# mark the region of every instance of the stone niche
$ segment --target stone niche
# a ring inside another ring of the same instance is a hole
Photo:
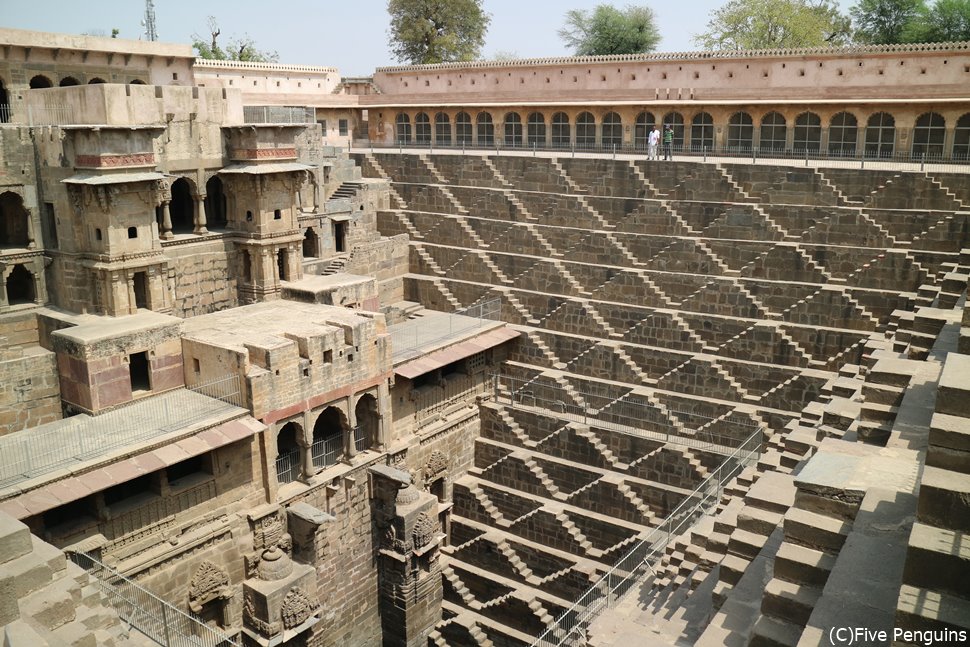
[[[247,515],[252,528],[254,552],[245,557],[247,578],[243,583],[243,644],[251,647],[283,644],[310,629],[319,621],[321,611],[316,588],[316,573],[313,566],[296,562],[292,558],[292,537],[287,531],[287,515],[279,505],[265,505]]]

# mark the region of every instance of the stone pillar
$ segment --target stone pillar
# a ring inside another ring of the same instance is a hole
[[[164,240],[168,240],[173,238],[172,227],[172,223],[170,209],[170,202],[165,200],[162,204],[163,213],[162,224],[162,231],[159,237]]]
[[[194,233],[200,235],[208,233],[206,226],[207,222],[207,217],[205,207],[205,193],[192,196],[195,203],[195,212]]]
[[[437,519],[437,498],[414,487],[409,474],[385,465],[375,465],[369,469],[373,479],[375,523],[381,537],[379,557],[379,599],[383,636],[383,646],[388,647],[424,647],[436,623],[440,621],[443,593],[439,557],[439,548],[443,537]]]
[[[391,440],[389,437],[392,426],[389,422],[391,419],[391,412],[389,388],[387,380],[383,380],[378,386],[378,420],[376,444],[379,451],[385,451]]]
[[[345,436],[345,454],[347,462],[350,463],[357,453],[355,441],[355,433],[358,423],[356,417],[356,411],[354,406],[354,399],[351,397],[347,399],[348,405],[348,420],[349,428]]]
[[[37,245],[35,239],[35,231],[33,215],[31,211],[27,210],[26,212],[27,216],[27,238],[28,242],[27,247],[29,249],[35,249]]]

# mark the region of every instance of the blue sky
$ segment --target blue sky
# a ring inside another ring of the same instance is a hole
[[[378,66],[396,64],[388,52],[386,2],[382,0],[284,0],[277,2],[240,0],[154,0],[159,40],[189,43],[192,33],[206,34],[206,17],[213,14],[218,20],[223,42],[230,36],[248,34],[263,49],[278,51],[282,63],[337,66],[344,75],[368,75]],[[493,16],[483,53],[486,58],[497,52],[513,52],[520,57],[559,56],[569,54],[557,35],[567,9],[591,8],[605,0],[569,0],[562,2],[539,0],[484,0],[485,10]],[[140,25],[144,12],[143,0],[32,0],[28,2],[3,0],[0,23],[4,27],[71,33],[120,28],[122,38],[139,38],[144,31]],[[647,1],[654,10],[663,36],[660,51],[693,50],[692,35],[703,31],[711,11],[727,0]],[[852,0],[839,0],[843,8],[853,4]]]

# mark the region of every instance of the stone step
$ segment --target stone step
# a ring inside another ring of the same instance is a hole
[[[784,523],[784,533],[786,541],[836,555],[841,549],[851,528],[851,524],[845,521],[797,508],[792,508],[785,514]]]
[[[770,580],[765,588],[762,604],[762,612],[766,615],[804,627],[808,622],[814,608],[821,596],[821,588],[796,584],[775,578]]]
[[[802,626],[772,617],[762,615],[754,625],[748,647],[795,647],[798,643],[804,630]]]
[[[32,549],[32,542],[29,530],[26,525],[10,516],[4,514],[0,519],[0,565],[30,553]]]
[[[720,561],[719,580],[735,586],[741,579],[752,560],[732,554],[728,554]]]
[[[927,452],[926,465],[964,473],[970,473],[970,418],[939,413],[934,413],[931,422],[929,436],[929,446]]]
[[[917,517],[921,523],[964,533],[970,536],[970,474],[946,470],[930,466],[924,466],[920,487]]]
[[[754,559],[764,546],[767,541],[767,535],[759,535],[739,528],[734,531],[731,536],[728,545],[728,553],[746,558],[750,560]]]
[[[783,580],[823,588],[837,559],[833,555],[817,550],[795,544],[783,542],[776,555],[774,563],[774,576]]]
[[[970,534],[930,526],[917,522],[912,527],[903,578],[903,582],[912,586],[952,593],[964,598],[970,598]]]
[[[792,476],[775,472],[767,472],[751,487],[745,499],[749,505],[766,510],[783,514],[794,504],[796,490]]]
[[[895,619],[895,627],[905,630],[947,630],[966,631],[970,634],[970,600],[944,592],[919,588],[904,584],[900,590]]]
[[[738,515],[738,528],[761,535],[766,536],[770,535],[776,528],[782,525],[784,518],[782,513],[766,510],[752,506],[746,506]]]

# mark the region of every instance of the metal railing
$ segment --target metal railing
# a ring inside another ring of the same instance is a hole
[[[763,438],[760,428],[747,439],[679,505],[667,517],[660,526],[654,529],[621,558],[570,607],[557,618],[533,643],[533,647],[549,647],[565,645],[584,645],[586,631],[598,614],[605,609],[614,607],[621,597],[653,572],[671,541],[688,529],[701,517],[715,508],[722,496],[724,485],[747,467],[756,463],[761,452]]]
[[[102,593],[104,599],[130,627],[137,630],[163,647],[238,647],[239,643],[230,636],[207,625],[201,619],[180,610],[104,564],[94,557],[84,552],[67,552],[68,558],[90,574]]]
[[[27,430],[0,437],[0,487],[35,477],[67,465],[101,456],[113,449],[130,446],[164,434],[183,429],[208,419],[215,419],[242,412],[245,403],[239,375],[225,377],[135,401],[96,416],[84,415],[75,416],[46,430]]]
[[[297,449],[283,454],[279,454],[276,459],[276,468],[277,480],[279,484],[283,484],[293,482],[300,476],[301,470],[301,452]]]
[[[362,452],[370,448],[369,438],[363,425],[358,425],[352,429],[352,436],[354,444],[354,448],[356,452]]]
[[[752,418],[740,413],[729,413],[718,417],[670,408],[660,403],[654,404],[640,398],[628,390],[617,387],[615,392],[595,394],[550,383],[550,378],[541,374],[529,379],[501,374],[492,375],[495,402],[508,404],[512,408],[519,407],[540,409],[547,415],[609,431],[626,434],[721,454],[729,453],[760,427]],[[589,405],[589,401],[606,401],[602,407],[596,408]]]
[[[420,354],[427,347],[450,337],[475,330],[490,322],[501,320],[501,299],[493,299],[476,305],[434,318],[420,318],[391,326],[392,350],[395,361]],[[447,316],[447,327],[443,324]]]
[[[829,146],[781,147],[755,146],[747,144],[727,146],[676,144],[672,147],[673,159],[677,161],[712,161],[734,163],[799,165],[811,167],[881,169],[907,171],[945,171],[970,173],[970,144],[945,151],[938,147],[917,144],[906,150],[864,145],[848,147]],[[394,152],[456,154],[534,155],[554,154],[558,157],[569,156],[597,156],[608,155],[625,159],[646,159],[648,152],[647,146],[638,144],[573,143],[562,145],[524,141],[512,144],[499,140],[490,143],[466,142],[374,142],[367,140],[351,141],[351,149]],[[662,144],[658,149],[658,157],[663,159],[664,153]],[[907,141],[912,141],[913,134],[909,132]]]
[[[257,124],[274,124],[279,123],[292,124],[315,123],[315,111],[313,107],[293,106],[248,106],[243,106],[243,113],[244,123]]]
[[[333,436],[321,439],[312,443],[310,448],[312,465],[316,467],[327,467],[336,464],[339,460],[341,455],[343,444],[342,434],[338,434]]]

